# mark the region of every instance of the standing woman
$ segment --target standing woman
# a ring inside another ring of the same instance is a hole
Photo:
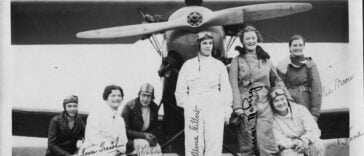
[[[305,57],[303,52],[305,47],[305,39],[300,35],[293,35],[289,41],[289,47],[290,53],[289,57],[284,60],[280,61],[277,67],[278,74],[282,79],[287,87],[287,88],[295,103],[301,104],[307,108],[313,116],[316,121],[317,121],[320,114],[322,99],[322,89],[321,82],[318,70],[316,65],[310,57]]]
[[[235,48],[240,54],[232,60],[231,66],[229,74],[230,78],[231,86],[233,90],[233,105],[234,115],[238,117],[237,127],[237,131],[239,147],[239,150],[242,155],[258,155],[262,156],[271,155],[277,152],[278,150],[274,141],[272,129],[272,111],[269,102],[268,95],[271,88],[278,85],[284,87],[283,83],[277,75],[274,67],[272,63],[269,59],[270,58],[269,54],[262,49],[258,44],[262,39],[261,35],[255,27],[251,26],[246,26],[242,31],[239,37],[243,47],[238,46]]]
[[[197,34],[196,41],[196,45],[198,52],[197,56],[185,62],[182,67],[179,74],[175,93],[178,106],[184,108],[185,124],[185,155],[188,156],[192,155],[197,156],[202,156],[221,155],[222,150],[224,123],[228,121],[231,111],[232,96],[231,87],[229,82],[227,70],[224,64],[211,56],[214,49],[214,38],[211,32],[201,32]]]
[[[85,131],[85,124],[81,118],[78,114],[78,97],[74,95],[67,97],[63,100],[63,105],[64,111],[60,114],[52,118],[50,122],[48,133],[48,146],[46,156],[68,156],[76,153],[77,149],[76,145],[78,140],[83,139]]]

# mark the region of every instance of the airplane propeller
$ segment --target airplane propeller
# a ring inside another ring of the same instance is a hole
[[[308,3],[268,3],[266,4],[261,4],[245,6],[238,7],[225,9],[209,13],[205,13],[203,17],[200,12],[191,12],[189,15],[170,20],[165,22],[151,23],[147,23],[125,26],[120,26],[86,31],[77,33],[76,36],[79,38],[119,38],[126,37],[149,34],[154,33],[161,32],[173,29],[186,28],[196,28],[204,26],[208,27],[211,26],[227,25],[240,24],[247,21],[252,21],[261,20],[285,16],[298,13],[307,11],[311,9],[312,5]]]

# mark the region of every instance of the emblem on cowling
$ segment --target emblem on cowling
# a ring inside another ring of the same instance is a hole
[[[202,22],[203,18],[201,14],[198,12],[194,12],[196,11],[192,12],[187,16],[187,21],[191,26],[195,27],[199,26]]]

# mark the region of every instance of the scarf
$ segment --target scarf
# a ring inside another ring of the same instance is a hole
[[[290,55],[290,59],[293,66],[294,65],[296,67],[300,67],[306,63],[308,59],[309,58],[307,58],[303,55],[298,56]]]
[[[260,59],[265,61],[267,60],[271,57],[270,56],[262,47],[258,46],[256,48],[256,54],[259,60]],[[247,52],[246,53],[245,47],[236,46],[235,49],[236,50],[240,53],[240,55],[244,56]]]

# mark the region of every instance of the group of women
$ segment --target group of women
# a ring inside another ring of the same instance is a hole
[[[201,32],[196,35],[196,47],[198,52],[197,56],[186,61],[179,72],[175,94],[178,107],[184,108],[185,126],[185,156],[214,156],[222,154],[224,124],[234,124],[236,128],[237,138],[239,146],[239,154],[243,156],[263,156],[278,155],[287,156],[320,155],[324,154],[320,141],[320,131],[316,122],[320,114],[321,102],[321,83],[316,64],[310,58],[304,56],[305,39],[299,35],[293,35],[289,41],[290,52],[287,59],[274,66],[270,60],[270,56],[259,44],[262,40],[261,34],[254,26],[246,26],[239,34],[242,45],[235,48],[240,54],[232,60],[229,72],[224,64],[212,56],[214,48],[214,39],[213,32]],[[95,154],[102,145],[106,152],[100,155],[119,155],[126,153],[128,140],[123,117],[117,111],[123,99],[123,91],[119,86],[111,85],[105,88],[103,96],[106,104],[96,111],[89,114],[85,132],[85,125],[77,114],[78,97],[74,96],[65,99],[63,103],[65,111],[60,115],[53,118],[50,125],[47,155],[73,155],[76,151],[76,140],[85,134],[86,142],[83,146],[99,145],[97,150],[86,148],[78,152],[85,155]],[[140,129],[146,129],[143,124]]]
[[[185,126],[185,155],[202,156],[220,155],[222,151],[224,122],[235,124],[239,146],[240,155],[255,156],[286,155],[292,156],[308,154],[315,155],[323,155],[323,148],[319,149],[320,145],[320,131],[316,122],[320,114],[321,102],[321,83],[317,68],[315,64],[310,57],[305,57],[303,53],[305,45],[305,39],[299,35],[292,36],[289,42],[290,53],[288,59],[279,63],[278,67],[274,66],[270,60],[270,56],[259,44],[262,40],[261,34],[254,26],[246,26],[239,34],[242,45],[235,48],[240,54],[232,60],[229,73],[223,63],[212,57],[214,38],[211,32],[199,32],[196,37],[197,56],[185,62],[180,70],[175,93],[178,106],[184,108]]]
[[[78,97],[74,95],[65,98],[63,102],[64,110],[62,114],[58,115],[51,120],[48,132],[48,148],[45,156],[68,156],[77,154],[80,155],[108,155],[112,156],[119,155],[126,152],[126,145],[127,139],[124,120],[118,112],[117,110],[123,99],[123,91],[120,86],[112,85],[106,87],[103,93],[103,98],[106,104],[100,105],[96,111],[90,113],[87,119],[87,126],[78,114]],[[86,139],[81,150],[78,150],[77,145],[78,140],[84,139],[85,137]]]
[[[110,85],[105,87],[102,97],[105,103],[100,105],[88,115],[87,121],[86,125],[78,114],[78,97],[74,95],[65,98],[63,102],[64,111],[59,115],[56,116],[51,120],[48,133],[48,147],[46,156],[68,156],[72,155],[76,156],[104,156],[139,155],[143,156],[152,155],[157,156],[161,155],[161,149],[157,142],[156,133],[156,124],[158,116],[158,106],[152,101],[154,98],[154,87],[148,83],[141,86],[138,97],[128,102],[123,109],[122,114],[118,110],[123,100],[124,96],[122,88],[116,85]],[[78,140],[84,140],[79,142],[79,148],[77,148]]]

